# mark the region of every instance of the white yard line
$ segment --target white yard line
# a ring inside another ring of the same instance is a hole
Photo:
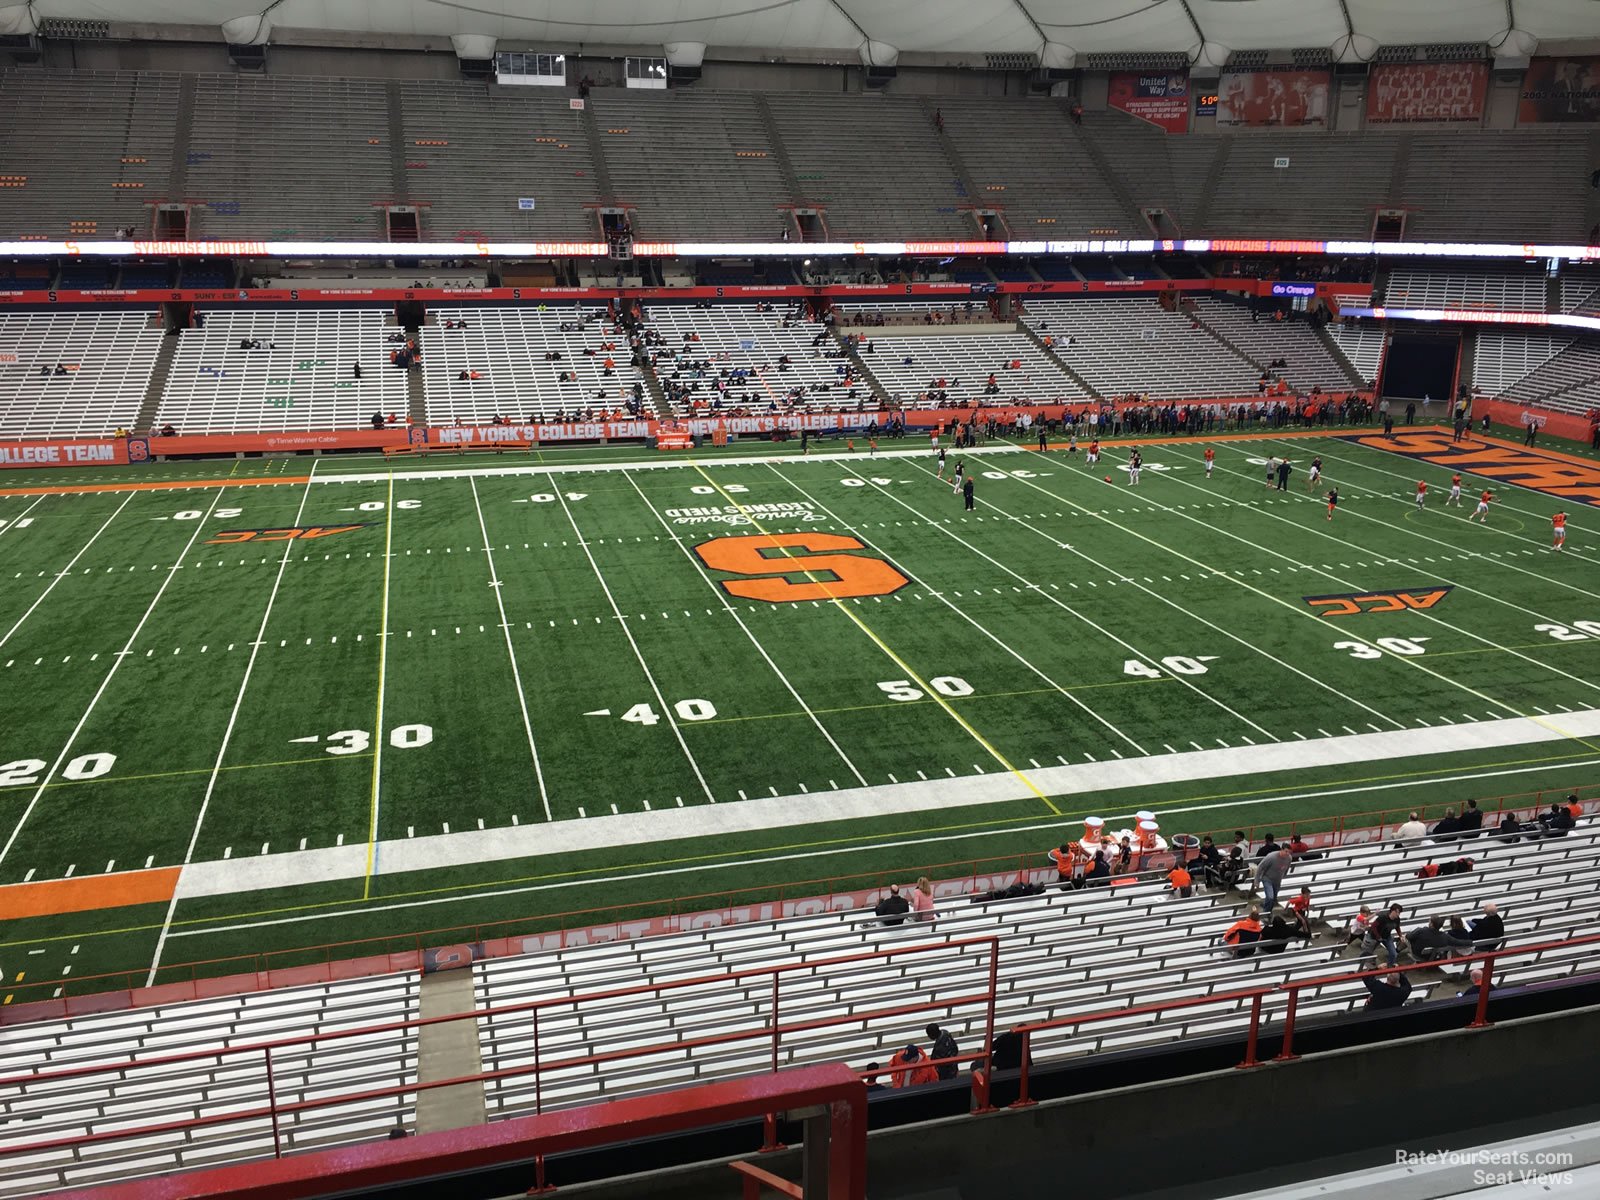
[[[1539,660],[1478,633],[1464,625],[1453,624],[1430,612],[1413,609],[1415,615],[1495,649],[1523,660],[1541,669],[1561,676],[1592,690],[1600,692],[1600,685],[1572,674],[1552,664]],[[1328,569],[1304,562],[1260,544],[1243,539],[1228,531],[1208,524],[1184,512],[1172,509],[1158,501],[1149,502],[1186,520],[1193,521],[1224,536],[1237,540],[1291,564],[1309,573],[1323,576],[1355,591],[1361,590],[1362,586],[1336,574]],[[1557,623],[1555,619],[1523,606],[1464,584],[1429,569],[1433,581],[1449,585],[1537,618],[1548,623]],[[1309,532],[1347,548],[1349,544],[1311,523],[1309,531],[1304,523],[1292,521],[1262,508],[1256,511],[1273,519],[1281,521],[1305,532]],[[1451,680],[1455,685],[1480,698],[1512,711],[1517,711],[1513,706],[1494,699],[1468,685]],[[1391,555],[1375,554],[1382,560],[1400,565],[1407,570],[1423,570]],[[1402,660],[1441,679],[1446,678],[1410,657]],[[1205,489],[1199,485],[1177,479],[1179,483],[1204,493]],[[1366,640],[1343,629],[1344,636],[1354,640]],[[1245,478],[1242,473],[1223,468],[1227,473]],[[1398,528],[1385,523],[1385,528]],[[1311,614],[1316,619],[1324,619]]]
[[[459,866],[463,864],[562,855],[693,838],[708,846],[730,835],[791,827],[799,810],[810,824],[952,809],[1037,798],[1025,782],[1007,771],[989,774],[753,799],[736,803],[653,809],[531,826],[523,825],[396,840],[385,844],[386,874]],[[1271,777],[1287,772],[1430,757],[1446,754],[1569,741],[1600,734],[1600,708],[1563,714],[1563,733],[1534,718],[1515,717],[1448,726],[1362,734],[1042,768],[1034,773],[1034,780],[1051,795],[1091,797],[1114,790],[1245,776]],[[361,877],[366,860],[363,846],[328,848],[190,864],[184,868],[176,896],[187,899]],[[1063,818],[1044,818],[1044,828],[1061,829]],[[1205,803],[1205,810],[1226,805]]]
[[[474,504],[488,562],[490,577],[489,585],[494,592],[501,620],[500,624],[507,648],[522,719],[533,764],[539,796],[546,821],[553,820],[540,757],[533,732],[525,694],[503,599],[503,582],[499,579],[494,563],[492,547],[488,536],[483,512],[474,480],[469,479]]]
[[[637,642],[589,548],[587,539],[577,524],[562,489],[557,487],[554,492],[573,530],[578,545],[582,550],[612,610],[613,615],[632,649],[659,708],[706,797],[714,804],[717,800],[684,738],[675,716],[673,707],[667,703]]]
[[[1326,626],[1326,620],[1316,613],[1256,587],[1236,576],[1221,572],[1165,544],[1124,526],[1055,492],[1024,479],[1016,480],[1052,497],[1206,570],[1235,585],[1245,588],[1302,617]],[[1311,573],[1332,579],[1357,592],[1361,587],[1323,568],[1298,560],[1150,498],[1146,493],[1141,499],[1160,510],[1198,524],[1212,532],[1283,560]],[[1505,711],[1522,715],[1515,706],[1495,698],[1469,685],[1445,676],[1414,657],[1390,655],[1393,659]],[[1584,681],[1441,619],[1421,610],[1414,610],[1417,616],[1511,654],[1580,683]],[[1347,627],[1340,627],[1339,634],[1347,640],[1360,642],[1380,650],[1371,640]],[[1379,714],[1394,725],[1402,724],[1384,714]],[[1584,683],[1599,691],[1600,686]],[[1189,485],[1203,491],[1198,485]]]
[[[832,747],[858,783],[865,786],[867,781],[783,671],[776,664],[729,600],[726,592],[713,580],[700,561],[688,548],[630,475],[624,476],[634,488],[669,537],[690,562],[718,599],[724,610],[734,619],[758,653]]]
[[[0,539],[17,527],[18,522],[28,518],[37,507],[46,499],[46,495],[40,495],[34,499],[30,505],[14,518],[8,518],[4,525],[0,525]]]
[[[883,487],[868,480],[855,470],[855,476],[897,504],[911,512],[932,528],[950,537],[1021,583],[1028,589],[1123,648],[1138,660],[1155,668],[1157,660],[1051,594],[1004,563],[985,552],[952,530],[908,504]],[[1167,672],[1167,677],[1177,681],[1199,696],[1270,740],[1277,741],[1279,737],[1175,672]],[[1116,576],[1120,574],[1075,548],[1043,533],[1021,518],[1012,515],[986,501],[987,507],[1045,537],[1059,548],[1064,549]],[[1129,578],[1123,577],[1125,581],[1159,599],[1165,598]],[[1186,615],[1193,615],[1173,604]]]
[[[34,601],[28,609],[0,639],[0,647],[4,646],[21,625],[26,621],[60,581],[68,575],[81,557],[105,531],[137,493],[130,493],[113,512]],[[6,531],[0,529],[0,536]]]
[[[965,621],[1036,676],[1056,692],[1072,703],[1142,755],[1150,753],[1142,745],[1074,694],[1066,689],[1047,674],[1036,664],[1016,651],[1013,647],[997,636],[981,622],[977,620],[939,591],[917,576],[900,559],[893,559],[893,565],[919,586],[923,587],[930,596],[938,600],[959,617]],[[775,474],[808,499],[816,508],[825,513],[836,522],[853,533],[866,545],[873,545],[870,539],[859,530],[830,510],[797,483],[775,470]],[[897,500],[910,511],[921,519],[926,520],[936,528],[942,528],[927,518],[918,510]],[[1007,569],[1015,577],[1032,588],[1036,586]],[[860,477],[858,473],[852,469],[850,474]],[[883,551],[879,550],[880,554],[888,557]],[[1084,618],[1078,618],[1092,624]],[[968,549],[976,549],[969,545]]]
[[[1600,593],[1583,588],[1566,580],[1550,576],[1471,549],[1456,542],[1446,541],[1428,534],[1408,524],[1390,523],[1351,508],[1346,512],[1341,510],[1341,516],[1348,515],[1360,520],[1369,521],[1447,549],[1451,552],[1467,555],[1486,564],[1505,568],[1575,592],[1600,601]],[[1479,524],[1480,531],[1486,531],[1519,541],[1526,541],[1545,551],[1549,548],[1551,542],[1527,538],[1491,524],[1485,525]],[[1341,462],[1351,463],[1359,469],[1378,471],[1384,474],[1396,474],[1377,467],[1369,467],[1356,461],[1328,453],[1323,457],[1336,459]],[[1414,510],[1414,501],[1399,497],[1387,496],[1382,493],[1375,493],[1377,498]],[[1498,597],[1463,585],[1456,585],[1503,603],[1510,603]],[[1458,518],[1464,523],[1470,521],[1464,498]],[[1448,495],[1448,491],[1442,491],[1435,509],[1444,513],[1444,500]],[[1511,605],[1531,614],[1535,611],[1515,605]],[[1563,507],[1559,502],[1555,502],[1554,507]],[[1548,514],[1540,518],[1548,522]],[[1309,494],[1305,499],[1314,499]],[[1543,620],[1552,620],[1540,615]],[[1229,470],[1230,474],[1241,474]],[[1391,557],[1389,561],[1400,561]]]
[[[372,735],[373,753],[368,844],[368,864],[363,889],[363,900],[370,894],[370,879],[378,869],[377,836],[380,815],[382,750],[385,743],[384,712],[387,648],[389,637],[389,610],[394,502],[394,475],[390,473],[387,492],[384,553],[376,708]]]
[[[121,650],[114,655],[111,667],[21,815],[0,851],[0,863],[5,860],[35,808],[54,778],[122,664],[132,652],[132,647],[194,544],[206,527],[206,520],[217,505],[224,489],[219,488],[201,520],[197,521],[193,532],[175,561],[168,569],[157,591]]]
[[[185,852],[183,863],[191,863],[219,778],[222,766],[253,671],[268,625],[288,562],[298,543],[292,539],[285,542],[285,546],[246,665],[207,783]],[[146,986],[153,986],[177,902],[174,896],[166,913],[152,958]],[[315,462],[302,494],[292,527],[300,528],[315,476]]]

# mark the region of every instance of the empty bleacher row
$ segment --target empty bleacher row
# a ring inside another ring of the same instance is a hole
[[[1359,384],[1334,357],[1311,324],[1302,320],[1275,321],[1267,314],[1257,314],[1264,319],[1253,319],[1250,308],[1229,300],[1200,297],[1194,299],[1193,310],[1206,325],[1263,367],[1280,359],[1288,365],[1273,372],[1287,379],[1291,387],[1303,393],[1317,387],[1328,392],[1346,391]]]
[[[1162,308],[1152,297],[1132,299],[1028,300],[1021,320],[1036,333],[1053,338],[1055,354],[1104,396],[1143,393],[1157,399],[1204,396],[1241,396],[1254,394],[1259,371],[1245,359],[1221,346],[1187,315]]]
[[[396,346],[385,339],[401,333],[380,309],[339,310],[284,308],[260,310],[220,309],[208,314],[202,327],[185,330],[180,336],[158,407],[155,426],[172,425],[179,434],[211,434],[320,429],[353,429],[366,425],[374,411],[404,419],[408,407],[406,374],[389,361]],[[243,348],[243,342],[260,343],[259,348]]]
[[[1519,311],[1544,312],[1546,307],[1546,287],[1543,275],[1537,272],[1509,270],[1477,270],[1469,272],[1444,272],[1395,268],[1390,270],[1384,290],[1385,303],[1390,307],[1416,309],[1475,309],[1489,311]]]
[[[996,1030],[1021,1022],[1062,1021],[1033,1041],[1036,1065],[1101,1050],[1154,1049],[1184,1038],[1245,1030],[1250,1002],[1227,993],[1337,975],[1362,967],[1339,932],[1359,906],[1403,905],[1405,930],[1437,914],[1469,918],[1493,901],[1506,924],[1508,953],[1493,972],[1497,991],[1600,972],[1600,949],[1517,950],[1589,933],[1600,909],[1592,878],[1600,863],[1600,825],[1587,822],[1563,838],[1507,842],[1491,835],[1439,845],[1356,844],[1294,863],[1283,894],[1311,887],[1315,940],[1239,959],[1218,944],[1240,901],[1230,892],[1175,898],[1158,879],[1009,899],[945,898],[932,920],[887,927],[867,910],[691,928],[652,937],[481,961],[473,966],[481,1068],[502,1074],[485,1082],[489,1119],[772,1069],[773,968],[781,968],[777,1065],[886,1060],[933,1019],[952,1031],[967,1054],[982,1053],[991,959],[997,959]],[[0,1148],[240,1113],[238,1120],[0,1158],[0,1183],[10,1195],[272,1154],[271,1122],[255,1112],[267,1099],[266,1057],[260,1049],[229,1056],[220,1051],[416,1018],[417,977],[403,973],[12,1027],[0,1050]],[[272,1094],[281,1105],[415,1083],[418,1044],[414,1027],[272,1049]],[[335,1104],[279,1117],[287,1150],[371,1139],[412,1120],[412,1095]],[[1366,997],[1359,981],[1309,986],[1298,998],[1300,1021],[1351,1013]],[[1225,997],[1197,1007],[1075,1022],[1073,1018],[1172,1000]],[[1475,860],[1469,873],[1419,879],[1420,866],[1464,857]],[[1420,979],[1416,998],[1445,999],[1462,986],[1437,977]],[[1288,994],[1280,989],[1263,1001],[1268,1021],[1282,1017]],[[191,1051],[201,1057],[134,1068],[130,1063]],[[108,1068],[64,1077],[30,1078],[83,1067]],[[905,1012],[911,999],[933,1007]]]
[[[1022,333],[962,334],[957,329],[925,336],[870,338],[871,352],[862,359],[896,404],[908,407],[933,405],[925,393],[940,391],[953,403],[1002,405],[1008,403],[1053,404],[1085,400],[1089,394],[1053,362],[1032,340]]]
[[[1476,334],[1473,358],[1473,385],[1489,395],[1501,395],[1526,377],[1530,376],[1574,341],[1573,335],[1565,332],[1502,332],[1481,328]]]
[[[643,379],[631,363],[631,354],[625,333],[607,319],[604,307],[571,305],[557,307],[519,308],[481,307],[437,310],[428,329],[423,368],[429,419],[436,424],[488,423],[500,416],[515,421],[544,421],[605,415],[625,408]]]
[[[1505,398],[1581,414],[1600,407],[1600,337],[1591,335],[1574,339],[1558,352],[1502,392]]]
[[[174,154],[183,154],[195,233],[216,238],[381,235],[383,203],[421,204],[429,241],[595,236],[591,205],[614,202],[635,207],[642,237],[768,237],[780,227],[783,207],[807,200],[824,206],[828,230],[838,238],[971,236],[970,207],[997,208],[1018,236],[1080,236],[1094,229],[1147,236],[1139,208],[1162,208],[1186,234],[1368,237],[1376,207],[1406,209],[1409,235],[1442,239],[1579,240],[1584,230],[1585,131],[1556,128],[1432,131],[1426,133],[1281,131],[1266,136],[1173,137],[1117,112],[1090,112],[1077,128],[1051,99],[780,94],[770,99],[771,124],[745,92],[596,90],[591,121],[567,107],[565,92],[449,81],[346,80],[245,74],[195,76],[193,121],[186,146],[173,145],[182,76],[157,72],[81,72],[28,68],[5,72],[0,92],[14,118],[0,137],[8,168],[27,183],[0,191],[0,220],[7,233],[50,235],[151,225],[146,203],[164,199]],[[801,194],[793,195],[779,164],[784,151]],[[936,101],[946,126],[942,139],[932,118]],[[601,195],[602,166],[617,194]],[[516,206],[531,190],[535,208]]]
[[[162,343],[162,331],[146,312],[80,310],[68,312],[12,312],[0,314],[0,438],[104,437],[120,427],[131,428],[152,375]]]
[[[1388,334],[1381,322],[1356,320],[1335,322],[1325,327],[1327,333],[1339,350],[1346,357],[1367,386],[1372,386],[1377,379]]]
[[[8,1149],[41,1142],[244,1113],[264,1105],[269,1094],[267,1056],[262,1050],[229,1054],[227,1050],[416,1019],[419,1013],[417,976],[397,974],[308,986],[290,987],[164,1006],[85,1015],[67,1021],[10,1027],[0,1044],[0,1113],[0,1192],[12,1197],[274,1155],[274,1133],[270,1117],[258,1116],[26,1155],[4,1154]],[[417,1029],[406,1028],[315,1043],[286,1044],[271,1051],[271,1094],[281,1104],[416,1083]],[[279,1115],[278,1130],[285,1152],[381,1138],[397,1125],[411,1125],[417,1097],[412,1093]],[[193,1054],[200,1057],[130,1069],[130,1062]],[[48,1079],[31,1077],[95,1067],[108,1070]]]

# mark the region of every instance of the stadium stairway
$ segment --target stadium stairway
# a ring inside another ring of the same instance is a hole
[[[1197,309],[1185,309],[1184,314],[1192,319],[1201,331],[1208,335],[1238,358],[1243,360],[1262,373],[1268,373],[1265,364],[1248,353],[1208,323]]]
[[[1324,345],[1330,356],[1348,378],[1352,387],[1361,388],[1366,385],[1359,371],[1328,332],[1325,326],[1316,325],[1311,328],[1314,336]],[[1463,369],[1463,377],[1468,377],[1465,373],[1465,363]]]
[[[935,136],[952,168],[969,204],[978,204],[980,193],[974,178],[951,137],[935,120],[936,106],[931,98],[925,96],[920,99],[920,105],[930,124],[935,130]]]
[[[1218,191],[1236,140],[1231,134],[1217,138],[1218,143],[1216,151],[1199,192],[1200,200],[1194,212],[1189,215],[1189,227],[1197,230],[1207,228],[1211,205]]]
[[[1069,120],[1067,127],[1082,153],[1092,162],[1098,174],[1123,208],[1129,222],[1127,236],[1142,238],[1150,235],[1152,231],[1139,205],[1133,198],[1120,174],[1112,168],[1100,146],[1091,138],[1084,135],[1081,126]],[[1056,103],[1064,111],[1070,111],[1071,101],[1063,98]],[[1209,180],[1206,195],[1210,195],[1211,188]]]
[[[171,366],[175,356],[181,334],[164,337],[157,352],[154,365],[138,411],[131,427],[132,432],[147,432],[154,429],[160,402],[168,381]]]
[[[638,369],[647,393],[650,397],[658,419],[670,422],[676,418],[652,363],[646,358]]]
[[[178,95],[172,128],[173,136],[172,158],[168,182],[168,195],[176,202],[187,194],[188,162],[189,148],[195,111],[196,77],[190,73],[180,77],[178,85]]]
[[[419,1083],[474,1076],[482,1072],[478,1023],[461,1020],[420,1026],[417,1032],[417,1077]],[[479,1126],[487,1122],[483,1083],[475,1082],[417,1092],[415,1113],[416,1133],[423,1134]],[[419,1017],[424,1020],[473,1011],[475,1004],[474,978],[469,971],[453,970],[424,975],[418,985]]]
[[[881,405],[892,407],[894,402],[890,393],[872,372],[869,365],[854,344],[850,343],[842,336],[836,334],[836,339],[845,354],[860,370],[860,378],[868,382],[873,396],[877,398]]]
[[[615,202],[614,186],[605,153],[605,143],[591,104],[585,102],[581,115],[585,135],[591,148],[591,163],[599,199],[604,202]]]
[[[1409,169],[1410,157],[1414,139],[1409,131],[1402,131],[1395,139],[1394,149],[1389,180],[1385,195],[1389,199],[1389,203],[1393,203],[1392,198],[1404,195],[1404,181]]]
[[[1086,379],[1065,362],[1050,346],[1046,346],[1041,336],[1026,322],[1019,320],[1016,329],[1036,344],[1044,355],[1048,358],[1064,373],[1093,398],[1104,401],[1104,396]]]
[[[390,153],[391,185],[390,197],[394,202],[409,198],[409,173],[407,167],[407,150],[404,129],[403,100],[400,80],[389,80],[386,86],[387,131]]]
[[[754,93],[754,103],[774,159],[779,167],[782,178],[791,200],[797,203],[805,197],[805,191],[801,185],[786,146],[780,136],[765,95],[761,93]]]
[[[427,410],[424,371],[414,368],[407,371],[407,413],[413,425],[423,427],[427,425]],[[412,331],[417,340],[419,352],[422,347],[421,329]]]

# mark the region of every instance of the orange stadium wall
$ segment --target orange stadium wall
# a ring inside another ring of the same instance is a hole
[[[1586,443],[1593,437],[1594,423],[1586,416],[1543,408],[1532,407],[1496,398],[1478,397],[1474,402],[1472,412],[1475,421],[1480,421],[1486,413],[1495,424],[1522,428],[1531,420],[1538,420],[1541,433]]]

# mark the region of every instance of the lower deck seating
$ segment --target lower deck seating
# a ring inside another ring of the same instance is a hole
[[[216,310],[205,313],[203,326],[182,332],[157,413],[156,426],[172,425],[178,434],[218,434],[284,430],[354,429],[366,426],[373,413],[394,414],[403,422],[408,407],[406,373],[389,362],[396,345],[385,340],[403,332],[387,322],[387,314],[379,309],[325,310],[289,309]],[[261,343],[259,348],[242,348],[242,342]]]
[[[429,419],[436,424],[491,422],[496,416],[515,421],[538,421],[596,419],[625,409],[642,382],[632,363],[626,334],[606,318],[604,307],[589,306],[435,309],[425,333],[424,376]]]
[[[1194,301],[1194,310],[1205,324],[1256,361],[1265,365],[1281,358],[1288,366],[1273,370],[1273,375],[1285,378],[1294,389],[1303,393],[1317,386],[1330,393],[1349,390],[1355,384],[1307,322],[1300,320],[1275,321],[1265,312],[1256,320],[1245,306],[1224,300],[1201,298]]]
[[[14,312],[0,315],[0,438],[103,437],[133,425],[161,348],[163,333],[146,312],[80,310],[61,312]]]
[[[951,403],[1002,403],[1054,404],[1085,399],[1089,395],[1025,334],[961,334],[957,325],[948,332],[914,337],[870,337],[862,360],[898,405],[930,407],[941,403],[929,394],[943,392]]]

